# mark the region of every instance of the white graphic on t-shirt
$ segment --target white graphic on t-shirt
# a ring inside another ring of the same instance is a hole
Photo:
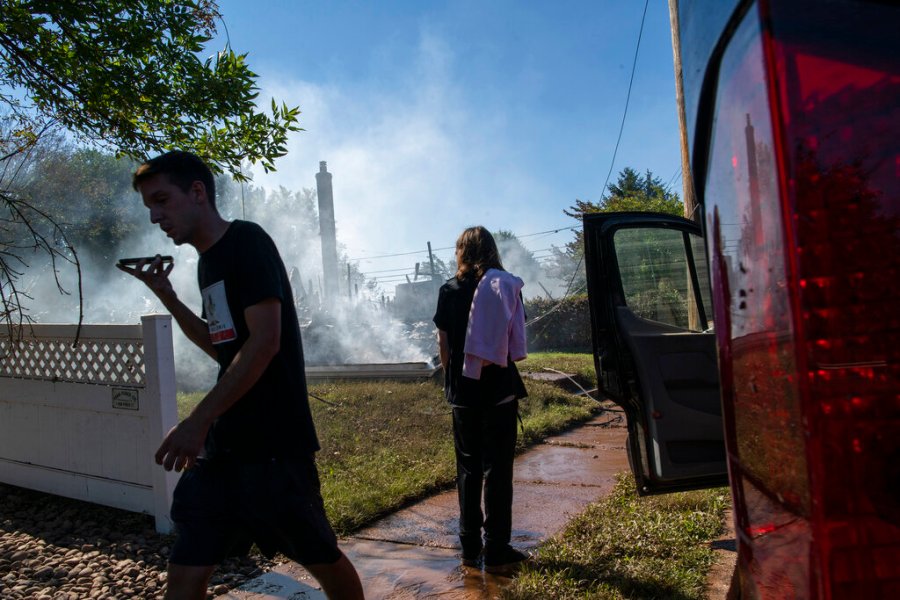
[[[211,341],[214,345],[233,340],[237,337],[235,326],[228,305],[224,281],[219,281],[203,289],[201,293]]]

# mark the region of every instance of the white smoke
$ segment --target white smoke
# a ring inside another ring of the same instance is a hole
[[[219,203],[220,210],[227,219],[246,217],[261,224],[273,238],[289,273],[294,273],[296,281],[292,281],[302,325],[309,325],[304,334],[304,351],[310,364],[416,362],[427,361],[433,354],[433,336],[413,333],[413,327],[394,319],[388,310],[364,288],[348,294],[346,281],[342,281],[340,298],[322,300],[321,248],[315,209],[315,193],[308,189],[293,193],[283,190],[267,193],[257,188],[245,188],[242,204],[240,185],[223,185]],[[171,254],[176,262],[170,278],[180,300],[199,315],[201,307],[196,274],[198,255],[191,246],[176,246],[148,219],[141,235],[125,240],[116,250],[117,256],[101,258],[88,254],[81,257],[84,323],[138,323],[142,315],[166,312],[160,302],[143,284],[115,267],[117,258]],[[60,284],[66,293],[60,293],[53,272],[44,255],[34,254],[32,267],[26,273],[23,285],[33,299],[29,306],[29,316],[39,323],[74,323],[79,317],[78,279],[75,268],[67,264],[59,265],[57,271]],[[215,382],[217,365],[184,336],[177,327],[173,339],[176,358],[176,374],[180,390],[206,390]],[[133,193],[133,202],[140,203],[138,195]]]

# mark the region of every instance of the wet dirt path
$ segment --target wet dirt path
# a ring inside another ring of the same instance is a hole
[[[457,600],[482,600],[494,598],[510,579],[460,565],[457,538],[458,505],[455,491],[451,490],[425,499],[385,518],[341,541],[341,547],[359,571],[368,600],[452,599]],[[610,415],[604,414],[566,433],[552,437],[517,457],[514,470],[513,545],[521,549],[533,549],[544,540],[560,531],[571,518],[583,511],[586,505],[601,498],[611,490],[617,473],[628,470],[625,448],[625,429],[621,426],[609,427]],[[326,598],[303,568],[293,563],[286,563],[239,588],[221,596],[217,600],[318,600]]]

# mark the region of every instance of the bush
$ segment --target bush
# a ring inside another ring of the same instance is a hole
[[[578,294],[559,300],[552,300],[537,298],[525,302],[525,310],[530,323],[526,331],[529,352],[545,351],[592,352],[589,305],[587,294]]]

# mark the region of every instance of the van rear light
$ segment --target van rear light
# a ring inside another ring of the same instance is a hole
[[[733,374],[733,390],[723,386],[732,457],[731,472],[739,484],[736,500],[750,578],[744,587],[748,597],[781,598],[787,593],[783,582],[790,581],[791,597],[841,599],[900,597],[900,134],[900,54],[896,49],[896,23],[900,22],[900,8],[889,3],[830,0],[827,10],[812,0],[761,0],[748,11],[729,42],[721,64],[704,202],[717,219],[712,257],[725,281],[713,281],[717,299],[727,292],[730,306],[717,311],[717,336]]]
[[[900,64],[896,44],[897,7],[863,2],[833,2],[827,12],[813,2],[785,3],[768,1],[761,12],[772,23],[768,45],[774,114],[780,115],[781,145],[777,154],[785,187],[781,193],[792,221],[787,222],[788,251],[796,257],[792,282],[798,343],[798,364],[809,373],[802,400],[810,434],[808,456],[813,497],[812,532],[826,598],[900,597],[900,403],[900,183],[897,126],[900,121]]]

